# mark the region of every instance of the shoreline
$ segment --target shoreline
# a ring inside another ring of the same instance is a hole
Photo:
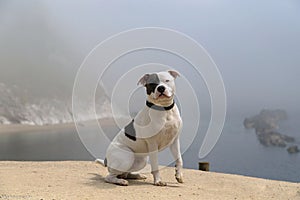
[[[249,199],[300,199],[300,183],[294,183],[257,178],[238,175],[226,174],[187,169],[183,169],[184,177],[184,184],[178,184],[174,177],[174,168],[168,167],[161,169],[161,178],[169,184],[165,187],[159,187],[151,185],[153,180],[150,173],[146,173],[147,180],[129,180],[129,186],[119,186],[105,183],[104,178],[107,173],[107,169],[91,161],[59,161],[51,162],[47,161],[39,162],[32,162],[0,161],[0,195],[1,199],[105,199],[167,199]]]
[[[46,131],[50,129],[55,130],[71,129],[75,129],[76,127],[74,122],[69,122],[69,123],[49,124],[39,125],[19,124],[0,124],[0,134],[5,133],[23,132],[27,132],[32,131],[32,132],[41,131]],[[114,126],[116,125],[113,118],[100,118],[99,120],[98,118],[99,125],[100,124],[106,127]],[[97,125],[97,120],[89,120],[91,121],[86,121],[78,122],[78,125]]]

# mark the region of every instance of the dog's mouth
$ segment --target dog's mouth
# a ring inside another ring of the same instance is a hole
[[[159,98],[170,98],[170,97],[163,93],[160,93],[158,97]]]

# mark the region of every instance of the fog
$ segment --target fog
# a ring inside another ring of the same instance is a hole
[[[268,0],[264,1],[254,0],[236,1],[232,0],[222,1],[211,0],[203,1],[182,1],[178,0],[158,1],[102,1],[80,0],[76,1],[68,0],[63,1],[55,0],[29,0],[25,1],[11,0],[0,0],[0,82],[11,88],[14,85],[28,92],[32,98],[58,96],[69,98],[72,92],[72,87],[76,73],[84,59],[93,48],[102,41],[114,34],[128,29],[140,27],[162,27],[176,30],[188,35],[204,46],[217,65],[223,78],[227,94],[228,114],[241,113],[249,115],[256,113],[263,108],[281,108],[290,111],[299,111],[300,94],[299,90],[300,82],[300,3],[296,0]],[[201,79],[197,85],[192,85],[203,99],[202,103],[208,105],[208,94],[201,96],[202,90],[206,90]],[[157,59],[155,52],[145,51],[144,55],[148,56],[147,62],[153,61],[157,62],[166,59],[167,55],[162,54],[161,59]],[[193,72],[182,68],[182,72],[188,78],[193,79]],[[129,64],[134,63],[134,59],[124,59],[123,63]],[[179,58],[169,58],[169,63],[176,63]]]

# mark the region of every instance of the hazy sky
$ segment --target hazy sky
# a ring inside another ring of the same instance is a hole
[[[31,90],[36,94],[42,92],[46,87],[48,92],[69,93],[77,70],[85,57],[96,45],[108,37],[121,31],[133,28],[150,26],[170,28],[185,33],[204,46],[218,66],[223,77],[227,93],[229,109],[239,110],[245,107],[256,109],[254,113],[264,107],[274,108],[299,109],[300,95],[300,2],[296,0],[245,0],[241,1],[235,0],[218,1],[214,0],[201,1],[157,0],[147,1],[131,0],[108,1],[74,0],[28,0],[24,1],[14,0],[0,0],[0,82],[20,85]]]

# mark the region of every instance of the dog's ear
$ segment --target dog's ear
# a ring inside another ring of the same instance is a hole
[[[171,74],[170,75],[174,77],[174,79],[175,79],[181,75],[176,71],[172,70],[167,71]]]
[[[149,74],[145,74],[142,78],[141,77],[137,84],[138,86],[140,84],[144,86],[146,85],[147,81],[148,80],[150,75]]]

